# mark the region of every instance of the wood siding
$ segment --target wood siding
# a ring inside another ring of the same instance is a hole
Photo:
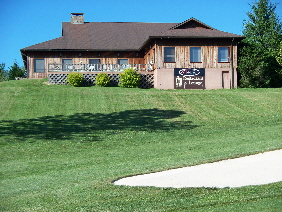
[[[159,39],[155,42],[158,44],[154,47],[156,52],[155,65],[156,68],[231,68],[231,63],[232,65],[231,58],[232,60],[231,54],[233,54],[233,68],[237,68],[237,44],[230,39]],[[164,63],[164,47],[175,47],[175,63]],[[190,62],[190,47],[201,47],[201,63],[196,63]],[[229,62],[218,62],[218,47],[229,47]],[[231,53],[231,49],[234,51]],[[233,48],[230,46],[233,45]]]

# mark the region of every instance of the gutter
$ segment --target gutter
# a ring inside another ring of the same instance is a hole
[[[231,87],[233,90],[234,86],[234,62],[233,51],[233,47],[234,37],[231,42],[231,73],[232,77],[231,78]]]
[[[137,51],[140,49],[21,49],[21,51],[38,51],[36,52],[43,51],[52,51],[56,52],[61,51],[67,52],[68,50],[68,52],[72,51],[70,52],[76,51],[74,52],[85,51]]]

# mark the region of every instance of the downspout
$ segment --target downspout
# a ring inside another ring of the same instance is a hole
[[[233,54],[234,54],[233,50],[233,46],[234,38],[232,38],[231,47],[231,73],[232,77],[231,82],[231,87],[233,90],[234,86],[234,60],[233,62],[234,59]]]
[[[153,60],[154,66],[154,70],[156,68],[156,64],[155,66],[156,62],[156,56],[157,46],[157,42],[155,38],[155,45],[154,49],[155,47],[154,54],[154,62]]]

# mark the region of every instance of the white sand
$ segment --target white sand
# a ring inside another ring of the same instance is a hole
[[[114,182],[115,185],[138,186],[169,187],[177,188],[190,187],[216,187],[220,188],[229,187],[239,187],[251,185],[259,185],[282,181],[282,149],[280,150],[272,151],[249,156],[221,161],[207,164],[203,164],[194,166],[147,174],[123,178]]]

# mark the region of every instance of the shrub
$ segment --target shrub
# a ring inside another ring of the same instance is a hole
[[[134,68],[127,68],[129,69],[125,69],[124,72],[119,74],[120,79],[119,80],[119,85],[120,87],[131,88],[139,87],[140,83],[140,76],[136,71]]]
[[[110,78],[108,74],[104,73],[99,73],[96,77],[96,85],[103,87],[109,86],[110,82]]]
[[[81,86],[84,79],[83,74],[79,73],[72,73],[68,74],[67,78],[67,82],[71,85],[76,86]]]

